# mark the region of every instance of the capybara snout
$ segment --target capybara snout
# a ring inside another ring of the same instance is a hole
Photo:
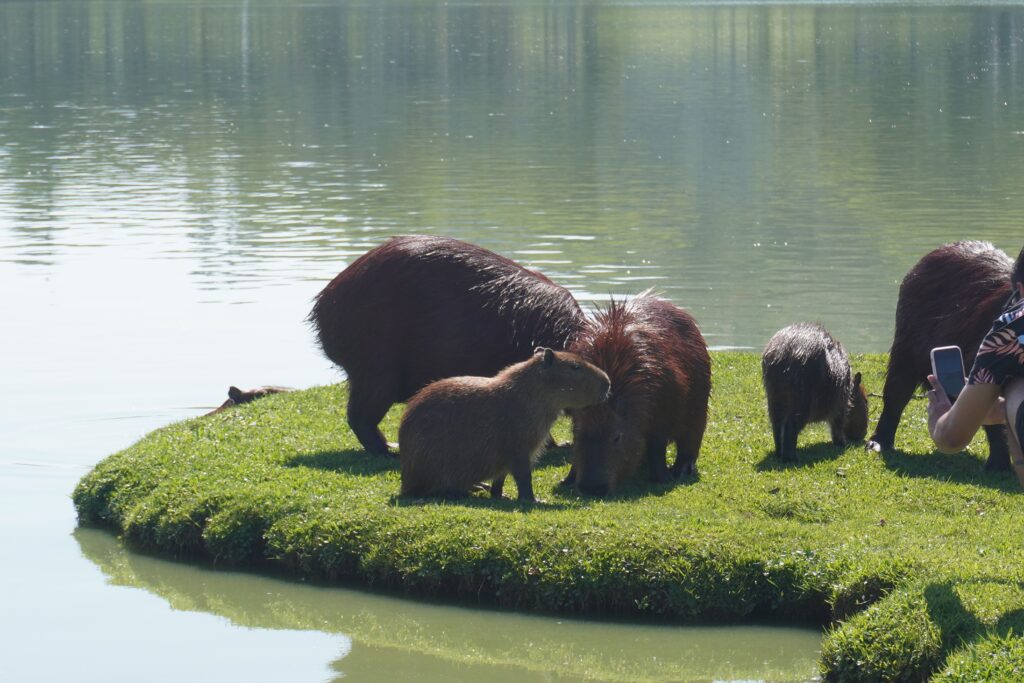
[[[808,423],[824,421],[829,422],[833,444],[842,445],[848,440],[863,440],[867,426],[867,396],[859,373],[852,375],[847,353],[840,343],[822,326],[816,323],[796,323],[780,330],[769,341],[762,355],[762,376],[767,399],[769,418],[771,422],[776,456],[783,461],[795,461],[798,435]]]

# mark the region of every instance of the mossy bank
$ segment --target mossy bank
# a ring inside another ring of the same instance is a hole
[[[698,464],[700,477],[656,487],[638,480],[609,500],[585,499],[557,486],[568,466],[566,449],[549,452],[533,476],[540,503],[529,505],[480,497],[459,501],[400,499],[396,460],[365,455],[344,423],[345,385],[272,396],[247,406],[171,425],[101,462],[78,486],[73,497],[81,522],[113,527],[133,546],[180,557],[202,557],[228,564],[274,563],[322,579],[353,579],[406,592],[546,612],[629,615],[681,621],[742,621],[759,618],[827,624],[820,667],[827,680],[1013,680],[1024,676],[1023,498],[1010,474],[982,472],[986,446],[979,438],[964,455],[947,456],[933,452],[924,421],[924,401],[912,401],[897,437],[898,452],[878,455],[853,445],[841,450],[829,444],[824,424],[803,432],[796,464],[780,464],[774,460],[756,354],[713,353],[713,390],[709,425]],[[881,391],[885,360],[883,356],[853,356],[869,391]],[[397,433],[398,406],[383,425],[390,439]],[[880,409],[880,400],[872,398],[872,421]],[[567,423],[555,435],[567,438]]]

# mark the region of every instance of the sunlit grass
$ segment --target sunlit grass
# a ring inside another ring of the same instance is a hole
[[[933,452],[924,424],[924,401],[912,401],[897,437],[898,452],[878,456],[855,444],[842,449],[830,445],[824,424],[802,433],[797,464],[780,464],[773,457],[756,354],[715,353],[711,417],[695,479],[657,487],[638,479],[610,500],[586,499],[557,486],[568,466],[566,449],[545,455],[533,477],[539,505],[477,497],[461,501],[400,499],[397,461],[365,456],[344,423],[344,385],[270,397],[224,413],[170,425],[99,464],[73,494],[81,521],[117,528],[131,545],[182,557],[208,557],[222,563],[275,563],[302,574],[329,579],[351,578],[412,593],[547,612],[637,615],[683,621],[743,621],[760,618],[828,624],[822,655],[823,674],[833,680],[919,680],[949,665],[948,679],[963,680],[967,672],[1017,666],[1024,615],[1024,584],[1020,579],[1022,498],[1009,474],[982,472],[986,448],[979,438],[967,453],[949,457]],[[885,357],[853,357],[870,391],[881,392]],[[394,440],[401,407],[393,409],[383,429]],[[560,423],[556,437],[568,439],[567,423]],[[1011,643],[1014,650],[1003,657],[998,643]],[[881,408],[879,399],[872,399],[872,422]]]

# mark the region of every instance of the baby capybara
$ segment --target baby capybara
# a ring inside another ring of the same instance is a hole
[[[961,347],[966,371],[970,370],[980,343],[1001,311],[1011,292],[1012,259],[988,242],[962,241],[942,246],[924,256],[908,273],[900,286],[897,304],[894,339],[890,350],[887,374],[883,390],[883,409],[867,447],[877,451],[893,449],[897,429],[902,413],[918,385],[928,388],[927,375],[931,373],[930,351],[933,347],[955,345]],[[989,443],[989,456],[985,469],[1009,469],[1009,457],[1004,426],[995,425],[984,427]]]
[[[570,292],[543,276],[489,250],[457,240],[433,236],[404,236],[391,239],[358,258],[320,292],[310,315],[324,353],[346,371],[349,383],[348,424],[368,453],[387,454],[389,446],[377,426],[393,403],[405,401],[430,382],[455,375],[490,376],[513,363],[529,358],[536,345],[562,350],[573,340],[585,317]]]
[[[217,408],[206,415],[216,414],[230,407],[247,403],[274,393],[283,393],[292,391],[292,389],[286,387],[272,386],[264,386],[248,390],[241,390],[234,386],[230,386],[228,392],[228,399]]]
[[[573,465],[566,483],[574,482],[582,494],[607,495],[635,471],[643,460],[647,461],[651,481],[665,482],[681,474],[693,474],[706,426],[711,382],[710,359],[706,344],[692,316],[670,303],[645,293],[627,302],[613,302],[589,323],[571,350],[606,371],[611,381],[611,399],[604,404],[571,411],[574,423]],[[667,467],[666,452],[669,441],[676,443],[677,455],[671,471]]]
[[[481,482],[490,481],[492,497],[501,497],[505,476],[510,473],[516,482],[519,500],[534,500],[531,471],[533,462],[545,445],[550,428],[564,409],[582,407],[603,401],[608,397],[609,379],[603,371],[572,354],[539,347],[528,360],[509,366],[493,377],[453,377],[434,382],[413,396],[404,412],[399,430],[402,494],[420,496],[463,496]]]
[[[842,445],[848,440],[862,440],[867,432],[867,396],[859,372],[852,376],[848,356],[841,344],[820,324],[804,322],[791,325],[777,332],[769,341],[762,355],[762,376],[767,398],[769,417],[772,427],[776,456],[783,461],[795,461],[798,435],[808,423],[823,421],[829,422],[833,444]]]

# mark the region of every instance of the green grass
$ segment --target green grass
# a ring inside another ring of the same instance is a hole
[[[539,505],[477,497],[461,501],[400,499],[397,461],[365,456],[344,423],[344,385],[274,396],[227,412],[170,425],[102,462],[81,481],[73,496],[81,522],[117,528],[130,545],[180,557],[206,557],[225,564],[276,564],[320,579],[353,579],[414,594],[542,612],[643,616],[668,620],[741,622],[754,618],[826,624],[821,665],[825,680],[997,680],[1020,668],[1024,650],[1023,499],[1011,474],[982,472],[987,449],[981,437],[962,455],[935,454],[925,428],[924,400],[911,401],[897,437],[898,452],[882,455],[830,445],[824,424],[803,432],[797,464],[774,461],[756,354],[715,353],[711,413],[696,479],[656,487],[638,479],[610,500],[585,499],[556,485],[569,466],[566,449],[546,454],[533,476]],[[881,392],[885,358],[854,357],[870,391]],[[391,440],[396,437],[400,405],[390,413],[383,430]],[[872,398],[872,423],[882,406]],[[562,422],[556,435],[565,440],[568,426]]]

